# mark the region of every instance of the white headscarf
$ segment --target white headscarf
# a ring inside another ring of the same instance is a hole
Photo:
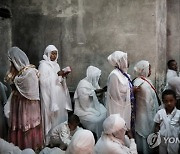
[[[101,73],[101,70],[96,67],[92,66],[90,66],[87,68],[86,75],[87,77],[86,78],[93,86],[95,89],[99,89],[100,87],[98,83]]]
[[[134,72],[136,76],[139,76],[148,77],[149,71],[149,67],[150,65],[148,61],[143,60],[139,61],[134,67],[134,71],[136,72]]]
[[[126,129],[127,131],[126,124],[123,118],[121,118],[120,114],[112,114],[108,117],[107,117],[103,123],[104,134],[109,136],[112,140],[116,142],[121,142],[119,143],[124,144],[124,140]]]
[[[83,129],[81,129],[77,131],[73,136],[71,142],[68,147],[65,153],[66,154],[93,154],[94,146],[95,142],[94,137],[91,131]]]
[[[122,71],[127,72],[128,65],[127,58],[127,53],[120,51],[116,51],[114,52],[110,55],[109,55],[107,59],[108,59],[109,62],[112,66],[120,68]]]
[[[39,100],[39,91],[38,76],[38,72],[34,67],[36,66],[30,65],[29,60],[25,53],[20,49],[17,47],[13,47],[9,50],[8,54],[9,60],[12,61],[12,62],[17,70],[19,71],[19,74],[15,76],[14,82],[17,89],[25,98],[32,100]]]
[[[58,56],[58,49],[53,45],[48,45],[45,50],[44,52],[43,59],[47,61],[51,61],[50,58],[51,52],[53,51],[57,51],[57,56],[55,62],[57,62]]]
[[[30,64],[29,61],[28,57],[27,56],[22,50],[17,47],[12,47],[8,52],[8,57],[11,62],[12,60],[12,62],[17,70],[19,71]]]

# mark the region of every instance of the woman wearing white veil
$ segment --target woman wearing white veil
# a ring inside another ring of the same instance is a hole
[[[96,95],[96,90],[100,89],[100,87],[98,83],[101,73],[101,70],[96,67],[92,66],[89,66],[87,69],[86,73],[86,77],[80,81],[77,87],[74,95],[75,103],[75,108],[74,113],[79,117],[82,124],[85,128],[90,130],[96,133],[98,139],[100,137],[102,130],[102,124],[104,120],[106,117],[106,111],[105,107],[101,104],[100,104]]]
[[[138,152],[142,152],[145,154],[147,154],[151,152],[149,148],[146,140],[149,134],[150,135],[154,130],[154,117],[158,109],[158,100],[157,98],[155,89],[151,81],[146,77],[149,77],[151,74],[151,67],[148,61],[142,60],[141,59],[134,67],[134,69],[136,77],[133,83],[134,83],[134,86],[138,86],[141,88],[140,89],[136,94],[136,119],[135,124],[136,140],[137,144]]]
[[[22,149],[27,148],[32,148],[35,150],[42,147],[43,143],[42,132],[41,121],[39,95],[38,70],[37,72],[34,65],[30,65],[29,60],[25,53],[17,47],[12,47],[8,52],[8,57],[11,64],[10,71],[6,74],[5,80],[11,83],[12,87],[12,91],[6,104],[5,109],[5,114],[9,119],[9,138],[11,142],[18,146]]]
[[[128,65],[127,57],[127,53],[120,51],[116,51],[107,57],[110,64],[114,67],[114,69],[110,74],[108,78],[107,87],[106,107],[107,109],[108,115],[115,114],[120,114],[121,116],[125,121],[127,125],[127,128],[130,129],[131,127],[131,99],[133,99],[135,97],[131,98],[133,89],[132,90],[133,86],[129,77],[127,73]]]
[[[65,77],[60,70],[60,66],[57,62],[58,56],[58,49],[53,45],[48,45],[44,51],[43,60],[40,61],[40,64],[38,69],[40,74],[40,90],[41,98],[42,110],[42,114],[44,125],[44,132],[46,139],[46,144],[49,144],[49,136],[50,130],[59,124],[67,120],[68,120],[68,111],[66,110],[72,110],[70,97],[68,89],[66,83]]]

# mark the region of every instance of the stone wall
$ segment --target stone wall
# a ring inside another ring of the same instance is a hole
[[[68,85],[71,91],[74,91],[80,79],[84,78],[86,74],[86,68],[90,65],[94,65],[102,70],[101,84],[103,87],[106,83],[108,75],[112,69],[110,65],[107,61],[107,56],[116,50],[121,50],[127,52],[130,64],[129,73],[133,76],[133,67],[136,62],[143,59],[149,61],[152,66],[152,74],[151,78],[155,84],[161,87],[164,81],[164,76],[166,69],[166,44],[166,25],[170,29],[172,37],[168,36],[167,51],[173,56],[178,54],[179,58],[179,48],[177,38],[179,39],[179,33],[174,33],[178,29],[179,31],[179,15],[176,14],[179,8],[174,4],[179,4],[178,0],[173,1],[167,0],[52,0],[30,0],[26,1],[22,0],[12,0],[11,3],[12,3],[11,7],[13,16],[12,21],[12,45],[18,46],[26,52],[31,62],[38,67],[39,60],[41,60],[45,47],[50,44],[54,44],[59,50],[59,64],[63,67],[70,65],[74,71],[68,76]],[[168,4],[168,8],[162,8]],[[167,17],[162,14],[167,13]],[[2,68],[0,72],[4,72]],[[172,5],[168,3],[173,3]]]

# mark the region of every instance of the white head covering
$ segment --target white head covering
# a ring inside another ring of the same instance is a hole
[[[33,100],[39,100],[39,92],[38,75],[37,77],[38,72],[34,67],[36,66],[30,65],[29,60],[25,53],[20,49],[17,47],[13,47],[9,50],[8,54],[9,60],[12,61],[12,62],[16,68],[18,70],[19,74],[15,76],[14,81],[15,85],[17,89],[22,95],[28,99]]]
[[[50,55],[52,51],[57,51],[57,56],[55,62],[57,62],[58,56],[58,49],[53,45],[48,45],[45,50],[44,52],[43,59],[47,61],[52,61],[50,59]]]
[[[87,68],[86,75],[87,77],[86,78],[93,86],[95,89],[99,89],[100,87],[98,83],[101,73],[101,70],[96,67],[92,66],[90,66]]]
[[[134,71],[136,72],[134,72],[136,76],[142,76],[147,77],[149,73],[149,67],[150,65],[148,61],[143,60],[139,61],[134,67]]]
[[[126,129],[127,131],[126,124],[123,118],[121,118],[120,114],[113,114],[111,115],[105,119],[105,121],[103,123],[103,127],[104,131],[103,133],[107,135],[113,140],[116,142],[118,139],[118,142],[122,142],[120,143],[124,144],[124,140]]]
[[[91,131],[83,129],[81,129],[77,131],[73,136],[71,142],[68,147],[65,153],[66,154],[93,154],[94,146],[95,142],[94,137]]]
[[[128,65],[127,58],[127,53],[120,51],[116,51],[114,52],[110,55],[107,57],[109,58],[107,58],[110,64],[115,67],[115,66],[119,68],[125,72],[127,72]]]
[[[27,56],[22,50],[17,47],[12,47],[8,52],[8,57],[11,62],[12,60],[12,62],[17,70],[19,71],[30,64],[29,61],[28,57]]]

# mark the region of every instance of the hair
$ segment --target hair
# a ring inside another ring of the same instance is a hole
[[[74,114],[70,115],[68,119],[68,123],[75,124],[79,125],[80,124],[80,120],[78,116]]]
[[[172,95],[176,100],[176,95],[175,91],[171,90],[172,89],[168,89],[164,91],[163,90],[162,96],[162,100],[163,100],[165,96],[170,95]]]
[[[173,59],[172,59],[168,61],[167,64],[168,68],[172,67],[171,66],[171,63],[176,61]]]

